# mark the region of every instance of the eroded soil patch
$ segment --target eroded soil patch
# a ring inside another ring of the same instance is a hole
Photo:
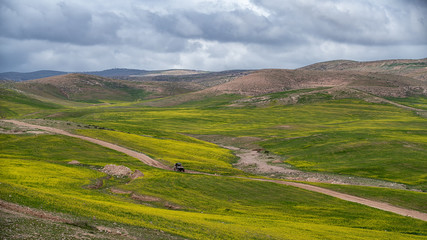
[[[290,165],[285,163],[283,157],[269,153],[266,153],[262,151],[257,151],[257,149],[250,150],[227,146],[222,146],[228,149],[232,150],[239,159],[237,163],[233,165],[237,168],[249,173],[275,178],[300,181],[315,182],[338,184],[383,187],[398,189],[407,189],[407,187],[403,184],[396,183],[373,179],[351,176],[347,176],[329,173],[311,172],[307,172],[295,169]]]
[[[157,197],[146,195],[138,194],[132,191],[120,189],[118,188],[113,187],[111,188],[110,189],[111,193],[118,194],[128,195],[130,198],[139,202],[153,206],[175,210],[182,209],[182,207],[178,205],[169,202]]]

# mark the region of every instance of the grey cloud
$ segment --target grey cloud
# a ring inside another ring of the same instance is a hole
[[[278,24],[263,16],[260,16],[249,10],[235,10],[228,12],[203,13],[186,11],[167,15],[168,16],[156,16],[154,23],[155,28],[174,36],[184,38],[201,39],[222,42],[237,42],[246,43],[269,44],[284,44],[296,42],[303,42],[302,38],[290,31],[286,24]]]
[[[38,8],[33,5],[18,1],[16,2],[6,1],[1,5],[0,12],[0,36],[9,38],[22,39],[31,39],[46,40],[56,42],[63,42],[83,45],[87,45],[100,43],[117,42],[118,40],[116,33],[120,26],[120,21],[116,15],[111,13],[92,14],[89,10],[62,2],[49,7],[43,5]]]
[[[288,26],[295,32],[299,32],[307,37],[333,41],[366,45],[403,44],[409,43],[418,44],[427,44],[427,27],[425,24],[425,18],[427,11],[426,4],[422,4],[408,3],[413,1],[337,1],[333,0],[325,1],[312,1],[308,0],[300,1],[289,1],[257,0],[256,3],[263,7],[271,10],[273,17],[279,22],[288,22]]]
[[[193,0],[185,1],[150,1],[124,0],[120,1],[84,0],[63,1],[57,0],[0,0],[0,71],[49,69],[70,71],[97,70],[113,67],[127,67],[149,69],[157,69],[178,67],[211,70],[220,70],[231,68],[297,67],[319,61],[341,58],[359,60],[390,58],[422,58],[427,50],[427,0],[379,0],[375,1],[313,0],[234,0],[212,1]]]

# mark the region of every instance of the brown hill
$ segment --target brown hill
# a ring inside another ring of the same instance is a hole
[[[256,96],[276,92],[298,89],[325,87],[334,87],[341,86],[362,90],[376,95],[402,97],[413,94],[427,94],[427,87],[425,82],[408,77],[389,74],[373,73],[362,72],[360,73],[341,71],[326,71],[304,70],[290,70],[268,69],[258,71],[236,79],[227,83],[210,88],[202,91],[207,93],[228,94],[238,94],[250,96]]]
[[[94,102],[101,100],[112,100],[131,101],[139,99],[143,99],[157,97],[161,97],[193,91],[201,89],[190,86],[190,84],[178,86],[172,83],[144,82],[145,83],[113,79],[98,76],[83,74],[68,74],[39,79],[16,83],[15,87],[22,91],[39,96],[47,98],[71,100],[71,101]]]
[[[155,100],[143,104],[154,106],[169,106],[216,96],[227,94],[237,94],[247,96],[261,96],[266,94],[294,90],[304,89],[329,88],[311,93],[325,93],[333,96],[333,98],[345,98],[350,97],[366,99],[372,95],[387,97],[402,97],[414,95],[422,95],[427,96],[427,86],[426,82],[403,76],[390,74],[363,72],[339,71],[298,70],[268,69],[253,72],[236,78],[228,82],[199,91],[187,94],[179,95],[168,98]],[[290,103],[295,102],[291,99]]]
[[[344,60],[340,60],[324,62],[313,64],[299,69],[306,70],[334,71],[344,71],[367,72],[385,73],[389,74],[400,75],[414,78],[423,81],[427,81],[427,58],[422,59],[414,60],[385,60],[377,61],[361,62]]]

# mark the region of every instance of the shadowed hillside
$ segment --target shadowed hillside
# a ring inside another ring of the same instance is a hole
[[[144,98],[147,94],[144,90],[134,88],[126,84],[119,81],[96,76],[81,74],[69,74],[65,75],[56,76],[23,82],[15,84],[17,88],[23,91],[48,98],[56,98],[74,101],[94,102],[98,102],[98,100],[135,100],[140,98]]]
[[[181,84],[190,83],[200,86],[201,89],[218,85],[231,81],[236,78],[246,75],[252,72],[248,70],[232,70],[217,72],[206,72],[183,70],[169,70],[165,71],[154,72],[150,74],[142,75],[133,75],[126,79],[137,81],[145,81],[168,82],[180,82]]]
[[[199,86],[194,86],[190,84],[184,84],[178,85],[173,83],[163,82],[137,82],[113,79],[91,75],[81,74],[68,74],[16,83],[15,86],[19,90],[46,98],[61,99],[73,101],[91,102],[96,103],[100,100],[108,100],[131,101],[141,99],[161,97],[185,93],[191,91],[199,90]]]

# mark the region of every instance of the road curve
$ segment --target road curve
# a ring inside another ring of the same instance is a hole
[[[283,181],[279,180],[260,179],[241,177],[233,177],[238,178],[258,181],[271,182],[295,187],[311,191],[320,193],[341,199],[347,201],[353,202],[401,215],[427,221],[427,214],[422,212],[398,207],[385,203],[362,198],[354,196],[319,187],[301,183]],[[142,153],[131,150],[108,142],[84,136],[73,134],[63,130],[55,128],[31,124],[15,120],[1,120],[3,121],[26,127],[40,129],[46,131],[77,138],[97,144],[123,153],[138,159],[142,162],[150,166],[168,170],[172,170],[171,167],[165,165],[157,161]],[[200,174],[204,174],[212,176],[221,176],[219,175],[209,174],[200,172],[188,171],[189,173]]]
[[[109,148],[126,154],[130,156],[138,159],[142,162],[150,166],[167,170],[171,170],[171,168],[157,161],[142,153],[131,150],[111,143],[96,139],[84,136],[73,134],[63,130],[55,128],[37,125],[27,123],[15,120],[1,120],[3,121],[15,124],[16,125],[32,128],[34,128],[54,133],[64,135],[81,139],[87,141]]]
[[[287,182],[278,180],[258,179],[254,179],[260,181],[272,182],[285,185],[296,187],[311,191],[320,193],[341,199],[343,200],[357,203],[382,210],[395,213],[401,215],[410,217],[422,220],[427,222],[427,214],[419,211],[407,209],[399,207],[394,206],[387,203],[375,201],[355,196],[338,192],[331,190],[311,185],[301,183],[293,182]]]

